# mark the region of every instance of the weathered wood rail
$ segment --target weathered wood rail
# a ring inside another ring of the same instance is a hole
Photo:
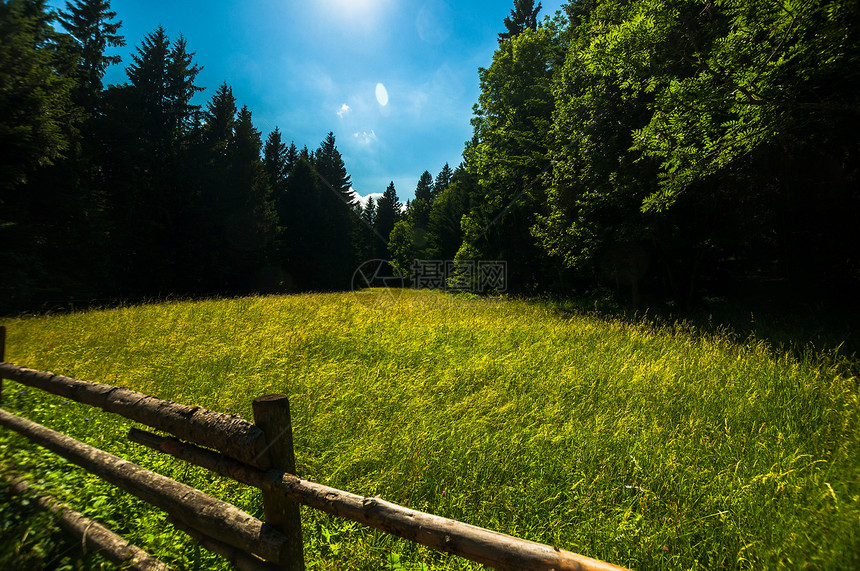
[[[137,547],[129,543],[97,522],[92,520],[73,510],[68,506],[48,497],[36,496],[35,503],[41,509],[57,515],[57,524],[63,529],[79,538],[86,550],[99,553],[113,563],[124,564],[128,567],[141,571],[172,571],[169,567],[149,555]],[[32,495],[33,491],[26,481],[12,476],[4,476],[8,489],[14,493],[24,495]]]
[[[132,463],[0,409],[0,423],[122,489],[165,511],[176,528],[185,532],[209,549],[229,559],[238,569],[304,569],[299,504],[365,525],[414,542],[501,570],[618,571],[623,568],[571,552],[396,505],[380,499],[360,496],[296,477],[288,398],[284,395],[266,395],[253,402],[254,425],[240,417],[166,401],[128,389],[80,380],[0,361],[0,377],[94,406],[172,435],[168,437],[133,428],[127,433],[130,440],[262,490],[265,523],[225,502]],[[152,564],[144,552],[131,550],[135,557]]]

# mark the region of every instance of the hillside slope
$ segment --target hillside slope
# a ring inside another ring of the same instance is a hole
[[[838,361],[810,352],[803,360],[775,352],[763,343],[702,334],[687,326],[658,327],[555,312],[534,302],[474,300],[406,290],[376,307],[350,293],[182,302],[8,320],[7,361],[84,379],[126,386],[163,398],[249,417],[253,397],[279,391],[290,395],[299,475],[325,484],[552,545],[636,569],[776,568],[809,565],[826,569],[860,568],[860,408],[857,378],[842,376]],[[88,475],[81,489],[77,469],[1,430],[0,470],[19,472],[166,561],[188,569],[218,568],[219,563],[165,523],[163,515]],[[149,452],[125,440],[128,421],[4,381],[4,408],[214,494],[259,517],[262,508],[258,492]],[[321,569],[422,568],[472,568],[478,566],[309,510],[302,511],[308,564]],[[77,559],[35,524],[18,501],[3,495],[0,511],[9,522],[0,542],[0,558],[37,567]]]

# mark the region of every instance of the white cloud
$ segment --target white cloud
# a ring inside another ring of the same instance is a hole
[[[344,102],[338,111],[337,110],[337,115],[342,118],[349,112],[351,111],[351,110],[350,106],[345,103]]]
[[[357,132],[353,134],[353,136],[357,142],[361,145],[365,146],[378,139],[373,129],[369,132],[366,131],[362,132]]]
[[[362,208],[364,208],[367,206],[369,199],[373,198],[374,201],[378,201],[383,195],[383,193],[373,193],[363,196],[359,194],[352,188],[349,189],[352,190],[354,198],[361,204]]]

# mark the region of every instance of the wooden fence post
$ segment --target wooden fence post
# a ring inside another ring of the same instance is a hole
[[[5,362],[5,352],[6,330],[6,326],[0,326],[0,362]],[[3,378],[0,374],[0,407],[3,403]]]
[[[281,393],[257,397],[252,404],[254,423],[265,433],[267,445],[261,454],[260,464],[268,468],[295,475],[295,462],[290,411],[288,396]],[[284,569],[291,571],[305,571],[299,504],[281,495],[263,491],[264,521],[275,528],[288,538],[287,560],[280,562]]]

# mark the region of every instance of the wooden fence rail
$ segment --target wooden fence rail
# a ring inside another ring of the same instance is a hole
[[[190,406],[160,399],[132,390],[105,384],[78,380],[49,372],[34,370],[4,362],[0,364],[0,376],[72,400],[100,408],[203,446],[216,449],[235,459],[264,469],[269,468],[266,457],[260,455],[266,446],[264,434],[260,428],[236,415],[230,415],[208,410],[198,406]]]
[[[227,558],[241,569],[304,569],[299,503],[409,540],[501,570],[624,571],[619,567],[574,553],[393,504],[378,498],[367,498],[296,477],[288,399],[285,395],[268,395],[254,400],[255,425],[238,417],[163,400],[123,388],[84,381],[0,362],[0,379],[6,378],[111,412],[176,436],[168,438],[132,427],[127,436],[130,440],[262,490],[266,523],[221,500],[0,409],[0,424],[21,434],[122,489],[167,512],[175,527],[189,534],[207,548]]]
[[[135,464],[0,409],[0,425],[13,430],[112,484],[161,509],[186,524],[199,530],[216,539],[256,554],[267,560],[279,562],[287,539],[271,527],[233,506],[186,485],[145,469]]]
[[[34,499],[36,506],[57,516],[57,524],[64,530],[80,539],[84,549],[100,554],[110,561],[136,571],[173,571],[169,567],[135,546],[129,543],[100,524],[73,510],[68,506],[48,497],[37,495]],[[11,476],[4,476],[8,489],[15,494],[32,496],[34,491],[25,480]]]

